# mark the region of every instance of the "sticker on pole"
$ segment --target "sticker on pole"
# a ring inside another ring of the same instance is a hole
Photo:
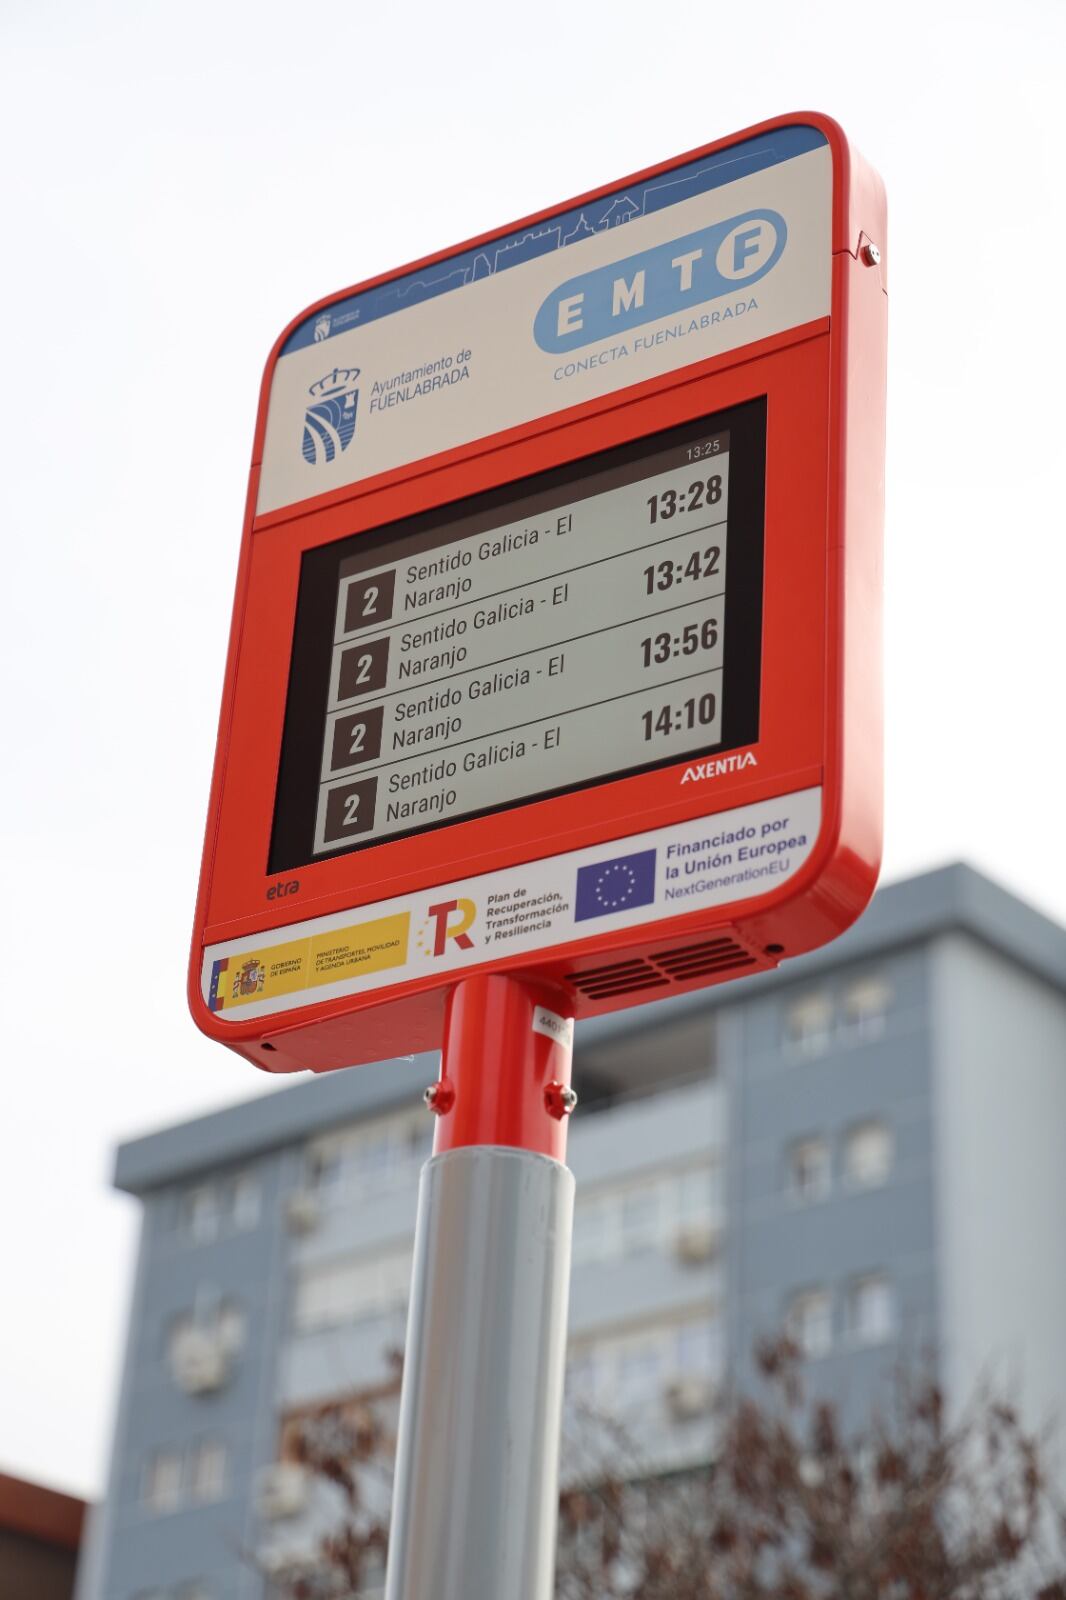
[[[537,1006],[534,1010],[532,1025],[532,1030],[537,1033],[546,1036],[568,1053],[572,1053],[574,1033],[574,1023],[571,1017],[562,1017],[542,1006]]]

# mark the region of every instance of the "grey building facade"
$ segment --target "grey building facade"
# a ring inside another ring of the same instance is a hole
[[[969,868],[955,865],[881,890],[865,917],[837,944],[769,973],[579,1026],[574,1077],[582,1102],[570,1128],[570,1162],[578,1179],[568,1376],[570,1395],[623,1418],[655,1465],[682,1466],[708,1458],[710,1399],[722,1381],[749,1382],[754,1342],[790,1325],[806,1352],[808,1381],[857,1421],[903,1368],[932,1365],[960,1402],[988,1372],[1016,1386],[1034,1422],[1063,1410],[1066,1387],[1066,932]],[[308,1558],[332,1508],[286,1456],[287,1428],[326,1402],[372,1394],[390,1378],[389,1351],[402,1348],[417,1180],[433,1133],[420,1094],[436,1074],[436,1058],[425,1056],[332,1074],[122,1146],[115,1183],[142,1199],[144,1220],[110,1478],[82,1563],[78,1600],[262,1600],[271,1579]]]

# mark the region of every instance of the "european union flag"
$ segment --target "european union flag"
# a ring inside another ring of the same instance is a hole
[[[575,920],[584,920],[623,910],[652,904],[655,897],[655,876],[656,850],[650,849],[578,869],[576,884]]]

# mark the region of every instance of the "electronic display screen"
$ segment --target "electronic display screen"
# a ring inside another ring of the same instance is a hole
[[[276,872],[686,759],[751,743],[758,738],[766,408],[764,398],[660,432],[482,494],[308,551],[303,560],[268,872]]]

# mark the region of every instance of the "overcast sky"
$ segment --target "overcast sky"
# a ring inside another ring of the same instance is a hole
[[[94,1494],[104,1484],[139,1208],[107,1187],[117,1140],[272,1086],[194,1029],[184,1007],[185,966],[258,386],[267,349],[288,319],[317,297],[778,113],[812,107],[833,114],[886,179],[891,215],[891,325],[887,534],[887,878],[963,857],[1065,920],[1062,620],[1066,581],[1062,409],[1064,216],[1060,150],[1066,7],[1061,0],[955,4],[593,3],[301,6],[262,0],[5,1],[0,10],[4,346],[2,421],[4,780],[2,786],[5,1139],[0,1167],[0,1467]]]

